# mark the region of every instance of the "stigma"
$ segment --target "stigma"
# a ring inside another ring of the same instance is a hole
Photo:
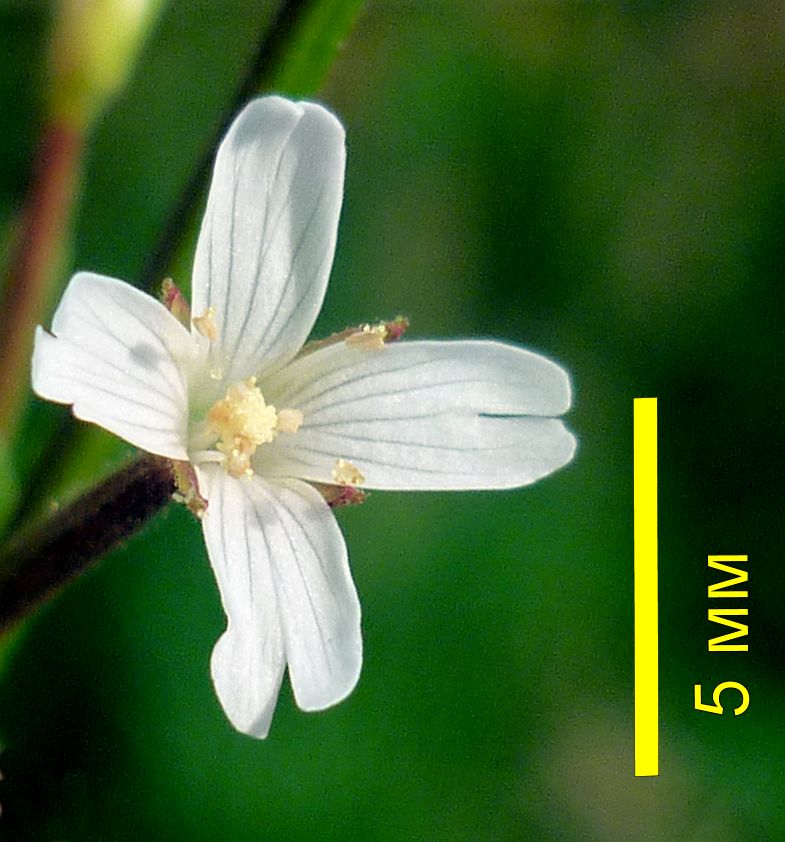
[[[214,446],[223,456],[223,464],[231,477],[253,476],[252,458],[259,446],[272,442],[279,433],[296,433],[303,421],[303,413],[295,409],[283,409],[279,412],[274,406],[267,404],[261,391],[256,384],[256,378],[252,377],[228,387],[225,397],[217,401],[209,410],[206,417],[208,427],[218,438]]]

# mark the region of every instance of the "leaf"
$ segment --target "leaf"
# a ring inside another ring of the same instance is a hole
[[[7,443],[4,439],[0,439],[0,533],[4,530],[5,526],[15,510],[20,488],[16,469]]]
[[[322,85],[331,65],[361,10],[364,0],[319,0],[306,5],[300,19],[295,23],[291,39],[286,46],[278,69],[271,74],[269,88],[293,97],[314,95]]]

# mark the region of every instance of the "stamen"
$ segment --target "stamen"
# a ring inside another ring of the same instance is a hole
[[[197,475],[191,463],[183,461],[171,460],[172,471],[177,489],[173,496],[177,501],[183,503],[198,519],[203,516],[207,508],[207,501],[200,493]]]
[[[391,342],[398,341],[409,328],[409,321],[405,316],[398,315],[391,321],[385,323],[386,333],[385,342]]]
[[[189,304],[171,278],[168,277],[163,280],[161,288],[161,298],[162,302],[171,313],[187,328],[191,317]]]
[[[312,482],[312,484],[323,497],[330,508],[337,508],[358,505],[364,502],[367,496],[366,492],[352,486],[338,486]]]
[[[357,331],[348,336],[345,341],[347,346],[353,346],[360,347],[367,350],[379,350],[384,346],[387,330],[383,322],[373,326],[365,324]]]
[[[212,306],[207,308],[203,315],[193,317],[192,321],[194,326],[199,333],[207,338],[211,342],[217,341],[218,337],[218,330],[215,321],[215,310]]]
[[[349,327],[339,332],[334,333],[322,340],[313,340],[307,343],[300,351],[297,356],[298,359],[316,351],[343,342],[352,345],[364,346],[370,350],[378,350],[385,343],[398,341],[408,329],[409,321],[406,317],[398,315],[391,321],[381,322],[373,326],[369,324],[358,326]]]
[[[332,470],[332,476],[334,481],[339,485],[354,486],[364,483],[365,479],[363,475],[355,465],[346,459],[338,458]]]

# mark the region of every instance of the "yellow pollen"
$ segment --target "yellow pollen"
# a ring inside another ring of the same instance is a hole
[[[215,321],[215,309],[209,306],[203,315],[193,317],[192,321],[194,326],[199,333],[207,338],[209,341],[214,342],[218,339],[218,330]]]
[[[345,485],[354,486],[362,484],[365,480],[364,476],[354,464],[344,458],[339,458],[336,462],[332,470],[332,476],[335,482],[341,485]]]
[[[231,386],[223,399],[218,400],[207,413],[206,419],[210,430],[219,437],[215,446],[225,457],[224,463],[228,473],[233,477],[252,476],[251,460],[258,446],[272,442],[279,432],[295,433],[304,419],[300,410],[285,409],[278,413],[274,406],[267,404],[260,389],[256,385],[256,378],[252,377]]]
[[[388,332],[386,326],[383,322],[376,325],[365,324],[358,330],[347,337],[345,341],[348,346],[353,346],[362,348],[366,350],[377,350],[383,348]]]
[[[287,433],[296,433],[302,424],[303,420],[303,414],[300,410],[294,409],[281,409],[278,413],[277,431]]]

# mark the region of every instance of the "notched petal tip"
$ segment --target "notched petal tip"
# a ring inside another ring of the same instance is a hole
[[[367,353],[345,344],[329,344],[293,361],[274,384],[283,399],[297,401],[306,419],[296,441],[282,444],[291,451],[280,451],[281,465],[292,452],[291,467],[312,482],[354,484],[334,472],[337,456],[359,465],[365,478],[364,488],[392,490],[451,490],[512,488],[528,485],[565,465],[575,453],[575,440],[558,416],[570,406],[571,392],[568,374],[557,363],[525,349],[503,343],[481,341],[424,341],[392,343],[379,352]]]
[[[316,685],[310,685],[290,675],[295,700],[299,708],[305,712],[318,712],[327,710],[345,701],[353,692],[360,678],[362,666],[362,648],[360,640],[360,644],[356,651],[347,654],[346,668],[340,673],[334,673],[329,684],[321,687]]]
[[[70,404],[75,417],[98,425],[148,452],[174,459],[187,459],[187,370],[195,352],[190,335],[162,303],[121,281],[87,272],[80,272],[73,276],[54,314],[51,333],[39,327],[36,331],[32,362],[32,384],[36,395],[58,403]]]
[[[234,630],[230,627],[217,641],[212,653],[210,665],[211,676],[219,701],[229,721],[237,731],[257,739],[263,739],[268,736],[279,695],[283,672],[283,661],[263,685],[263,693],[252,682],[255,668],[254,657],[240,641],[234,639]]]
[[[192,282],[194,312],[202,313],[209,307],[215,308],[219,340],[215,352],[229,362],[226,379],[237,380],[282,366],[303,346],[321,306],[333,260],[342,198],[345,163],[344,129],[335,117],[316,103],[296,103],[277,97],[265,97],[250,102],[233,123],[218,150],[208,200],[197,245]]]
[[[201,487],[211,506],[201,523],[227,617],[227,629],[214,650],[211,668],[216,690],[230,720],[238,730],[259,737],[266,735],[280,687],[284,664],[288,665],[291,685],[297,704],[304,710],[322,710],[344,699],[356,685],[362,660],[359,601],[351,578],[345,544],[334,517],[317,490],[298,480],[269,481],[256,476],[247,481],[235,480],[214,464],[197,469]]]

